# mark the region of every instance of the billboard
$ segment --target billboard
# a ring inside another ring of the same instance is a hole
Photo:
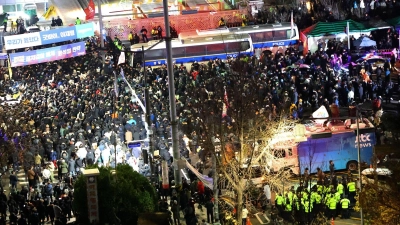
[[[10,54],[11,67],[24,66],[42,63],[74,57],[84,55],[86,52],[85,46],[85,42],[77,42],[79,43],[74,43],[66,45],[58,46],[50,48],[36,50],[24,52]]]
[[[94,35],[94,27],[93,23],[84,24],[67,27],[32,33],[21,34],[19,35],[4,36],[5,48],[7,50],[17,49],[37,46],[50,44],[72,40],[76,39],[89,37]]]

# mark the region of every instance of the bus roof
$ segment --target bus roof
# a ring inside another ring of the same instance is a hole
[[[181,37],[178,39],[172,39],[172,47],[180,47],[186,45],[202,45],[211,44],[217,42],[232,42],[244,39],[250,39],[250,36],[247,34],[224,34],[220,35],[214,35],[200,36],[196,35],[192,36],[189,35]],[[131,50],[134,51],[141,51],[142,47],[143,46],[145,50],[156,44],[157,44],[154,48],[155,49],[165,48],[165,46],[166,46],[164,41],[158,44],[156,43],[160,42],[156,40],[152,41],[150,41],[146,43],[142,43],[136,44],[131,46]]]
[[[235,27],[229,28],[229,31],[232,32],[237,32],[250,33],[259,32],[259,31],[272,29],[279,30],[290,28],[291,28],[291,23],[287,22],[282,22],[284,23],[270,24],[263,24],[251,26],[239,27]],[[294,24],[294,28],[297,28],[296,24]]]
[[[250,39],[250,36],[247,34],[221,34],[219,35],[214,35],[200,36],[184,37],[180,37],[182,44],[195,44],[202,43],[223,42],[228,42],[237,41],[243,39]]]

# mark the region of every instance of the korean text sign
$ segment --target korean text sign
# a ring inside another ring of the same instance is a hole
[[[5,48],[7,50],[17,49],[30,47],[43,45],[50,44],[83,38],[94,36],[94,27],[93,23],[83,24],[79,25],[55,29],[33,33],[29,33],[23,34],[18,35],[4,36]]]
[[[77,56],[84,55],[86,52],[85,46],[85,42],[74,43],[55,47],[30,51],[10,54],[11,67],[24,66],[48,62],[58,60],[75,57]]]

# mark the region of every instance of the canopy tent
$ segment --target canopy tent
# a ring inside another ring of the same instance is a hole
[[[388,24],[396,28],[396,30],[399,30],[400,28],[400,16],[393,18],[386,21]]]
[[[362,37],[361,37],[354,41],[354,46],[357,47],[367,47],[376,46],[376,41],[371,40],[369,37],[364,36]]]
[[[363,34],[369,36],[371,30],[381,29],[374,27],[370,27],[361,23],[351,20],[342,20],[344,21],[328,22],[319,22],[301,31],[300,38],[304,45],[304,54],[309,50],[313,52],[318,50],[318,43],[322,41],[326,43],[330,39],[335,39],[341,41],[347,41],[348,36],[346,33],[347,21],[349,24],[349,33],[356,38],[360,37]]]
[[[361,23],[351,20],[342,20],[344,21],[328,22],[319,22],[316,24],[303,30],[302,32],[308,37],[315,37],[329,35],[334,35],[338,34],[345,33],[346,30],[347,22],[349,22],[349,27],[350,33],[355,32],[368,32],[372,30],[375,30],[377,28],[368,27],[365,25]]]

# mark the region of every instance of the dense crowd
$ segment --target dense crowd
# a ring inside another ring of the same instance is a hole
[[[46,217],[59,222],[71,217],[71,205],[74,179],[86,165],[94,164],[115,167],[115,163],[127,163],[144,175],[150,176],[151,169],[139,152],[133,151],[127,147],[127,143],[146,139],[148,135],[142,118],[143,112],[138,101],[144,102],[143,86],[148,86],[150,93],[150,128],[154,132],[150,143],[171,166],[172,159],[171,155],[168,80],[166,66],[142,68],[139,64],[134,67],[124,64],[117,65],[119,49],[115,47],[104,55],[96,50],[95,43],[89,38],[87,55],[48,63],[14,68],[11,80],[5,68],[1,69],[0,77],[3,96],[21,91],[22,95],[19,104],[14,101],[2,101],[3,122],[1,132],[1,143],[13,138],[14,147],[3,153],[1,165],[4,171],[9,170],[12,192],[8,197],[3,194],[0,204],[3,213],[8,207],[11,222],[18,213],[20,220],[28,220],[30,224],[37,224]],[[217,123],[222,120],[228,129],[236,129],[237,123],[231,115],[239,112],[241,103],[247,102],[252,115],[265,116],[265,120],[272,120],[282,112],[294,119],[302,118],[306,110],[313,111],[324,105],[331,115],[331,105],[347,106],[354,101],[361,102],[373,99],[373,109],[367,116],[379,115],[383,96],[389,102],[395,86],[385,71],[391,71],[393,66],[388,60],[377,74],[386,75],[384,79],[378,75],[376,81],[369,78],[373,68],[365,63],[350,67],[350,74],[343,70],[342,65],[348,63],[347,48],[329,41],[326,48],[322,46],[318,51],[304,55],[297,48],[291,47],[285,50],[251,56],[244,56],[240,59],[214,60],[203,63],[193,63],[189,69],[182,65],[174,65],[177,112],[179,119],[179,146],[182,157],[190,161],[190,153],[199,155],[200,162],[205,162],[208,149],[204,149],[201,143],[206,135],[216,135]],[[15,173],[20,170],[25,170],[29,186],[17,188],[18,178]],[[186,202],[180,201],[180,209],[184,210],[193,201],[188,197]],[[134,98],[126,82],[136,91],[138,99]],[[206,204],[213,194],[208,194],[201,200]],[[194,213],[185,213],[186,217],[193,218]],[[216,124],[210,129],[203,124]],[[147,73],[147,80],[142,76],[145,69]],[[226,111],[221,117],[225,103]],[[57,171],[57,180],[52,174]],[[156,174],[161,172],[154,168]]]

